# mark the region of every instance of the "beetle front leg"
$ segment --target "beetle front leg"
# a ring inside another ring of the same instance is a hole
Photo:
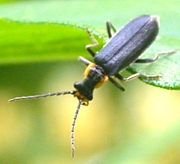
[[[156,53],[154,58],[140,59],[138,59],[134,62],[137,63],[148,63],[156,61],[160,55],[171,54],[176,53],[176,50],[171,50],[167,51],[164,51]]]
[[[85,58],[81,56],[80,57],[79,55],[78,60],[87,66],[92,63],[93,62],[91,62]]]

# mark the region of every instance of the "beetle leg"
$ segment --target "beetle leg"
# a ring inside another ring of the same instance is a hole
[[[108,78],[112,84],[113,84],[118,88],[123,91],[125,91],[124,87],[121,86],[116,80],[109,76],[108,77]]]
[[[86,45],[86,48],[89,53],[90,53],[93,57],[97,54],[90,48],[98,46],[100,44],[98,42],[92,34],[88,28],[87,31],[87,32],[93,43],[91,44]]]
[[[83,57],[81,55],[80,57],[79,55],[78,60],[87,66],[92,63],[93,62],[91,62]]]
[[[159,52],[155,54],[154,58],[140,59],[138,59],[134,62],[137,63],[148,63],[156,61],[160,55],[171,54],[176,53],[176,50],[168,50],[170,51],[165,51]]]
[[[124,77],[119,74],[116,74],[115,77],[122,81],[124,80]]]
[[[156,78],[160,78],[162,76],[160,75],[145,75],[140,73],[136,73],[126,78],[122,76],[119,74],[115,75],[115,77],[116,77],[120,80],[125,81],[129,81],[139,77],[148,78],[154,78],[152,79]]]
[[[135,73],[137,74],[134,74],[126,78],[120,75],[121,74],[116,74],[115,77],[122,81],[129,81],[139,77],[148,78],[159,78],[162,76],[158,75],[146,75],[139,73]],[[171,54],[176,53],[176,50],[172,50],[168,51],[164,51],[156,53],[154,58],[142,59],[138,59],[134,62],[137,63],[148,63],[156,61],[160,55]]]
[[[107,21],[106,24],[107,31],[109,39],[110,38],[111,38],[114,32],[115,34],[116,30],[112,24],[111,22]],[[112,32],[113,30],[113,33]]]

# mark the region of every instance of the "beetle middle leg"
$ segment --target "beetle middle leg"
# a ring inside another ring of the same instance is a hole
[[[115,79],[109,76],[108,77],[109,81],[119,89],[123,91],[125,91],[124,87],[119,84]]]
[[[136,73],[128,77],[127,78],[120,75],[121,74],[116,74],[114,77],[120,80],[125,82],[128,81],[135,79],[139,77],[149,78],[156,79],[154,78],[159,78],[162,76],[158,75],[145,75],[140,73]],[[113,84],[119,89],[123,91],[125,91],[124,87],[120,84],[113,78],[109,76],[108,77],[109,79],[112,84]]]
[[[128,81],[141,77],[145,78],[149,78],[156,79],[157,77],[157,79],[163,76],[159,75],[145,75],[140,73],[136,73],[128,77],[127,78],[120,75],[121,74],[116,74],[115,77],[122,81]]]
[[[87,52],[88,50],[90,54],[94,57],[96,54],[91,48],[93,47],[97,47],[99,44],[97,40],[95,38],[91,33],[89,29],[87,29],[87,32],[93,43],[91,44],[86,45]],[[113,33],[117,32],[116,31],[115,27],[113,26],[111,22],[107,21],[106,24],[106,25],[108,36],[110,39],[112,37]]]
[[[96,47],[100,44],[98,42],[92,34],[88,28],[87,31],[87,32],[93,43],[91,44],[86,45],[86,48],[89,53],[94,57],[96,54],[91,48],[94,47]]]

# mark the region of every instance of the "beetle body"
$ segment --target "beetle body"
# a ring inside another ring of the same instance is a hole
[[[176,51],[170,51],[157,53],[154,58],[146,59],[140,59],[138,58],[151,44],[155,39],[158,33],[158,17],[156,16],[143,15],[132,20],[121,29],[112,36],[111,30],[115,31],[115,29],[110,22],[107,22],[107,29],[110,40],[105,45],[99,53],[95,54],[91,48],[99,45],[95,38],[91,35],[89,31],[87,30],[91,39],[92,39],[93,43],[86,46],[86,48],[94,58],[94,63],[93,63],[82,57],[79,57],[79,60],[84,63],[87,67],[85,71],[83,81],[74,83],[75,90],[71,91],[59,92],[30,96],[26,96],[16,97],[8,101],[11,102],[17,100],[38,98],[51,96],[55,96],[69,94],[73,95],[78,98],[79,102],[73,118],[71,129],[71,142],[72,156],[74,157],[75,146],[74,137],[75,127],[76,121],[81,105],[88,105],[89,101],[93,100],[93,92],[94,88],[100,87],[108,79],[119,89],[123,91],[125,90],[119,83],[116,79],[124,81],[130,80],[138,77],[153,78],[157,78],[161,77],[158,75],[152,76],[154,75],[149,76],[138,73],[132,75],[126,78],[120,75],[118,71],[121,71],[132,63],[147,63],[155,61],[159,55],[164,54],[171,54]]]

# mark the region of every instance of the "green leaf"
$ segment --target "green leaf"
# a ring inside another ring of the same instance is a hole
[[[82,27],[76,28],[75,29],[76,25],[72,26],[63,23],[59,24],[51,23],[22,23],[4,19],[0,19],[0,34],[1,38],[3,38],[0,42],[1,51],[0,54],[0,60],[1,64],[4,63],[14,63],[25,62],[40,61],[38,62],[57,60],[71,59],[76,57],[84,52],[85,52],[84,47],[86,38],[84,37],[86,33],[82,29]]]
[[[92,42],[91,41],[85,31],[85,28],[92,28],[93,33],[97,36],[103,38],[103,40],[99,40],[101,43],[106,40],[105,28],[103,22],[108,19],[100,16],[96,15],[96,19],[91,15],[89,15],[92,10],[90,10],[84,1],[65,1],[61,2],[53,1],[30,1],[28,2],[20,2],[12,4],[5,4],[0,6],[0,15],[7,18],[0,19],[0,38],[1,36],[0,45],[1,49],[0,56],[0,64],[4,63],[8,64],[24,62],[31,62],[35,61],[38,62],[60,60],[65,60],[74,59],[80,56],[82,56],[90,58],[90,55],[85,51],[84,46]],[[128,70],[133,73],[138,72],[150,75],[163,75],[159,80],[155,79],[141,79],[147,83],[156,86],[169,89],[180,89],[180,66],[178,63],[180,56],[180,52],[175,53],[177,54],[161,56],[156,62],[149,64],[132,64]],[[149,58],[154,56],[154,54],[160,51],[166,51],[179,48],[180,42],[179,35],[179,31],[176,30],[178,26],[174,26],[175,31],[173,30],[169,32],[171,35],[167,34],[167,30],[164,29],[165,33],[161,34],[161,39],[156,41],[145,54],[142,58]],[[129,13],[125,12],[128,14],[123,13],[123,21],[119,19],[118,15],[115,16],[115,22],[121,21],[123,26],[128,20],[132,18],[128,16]],[[102,8],[108,1],[103,2],[97,2],[99,3],[92,2],[91,4],[95,11],[102,12],[98,9],[99,4]],[[119,12],[120,8],[116,6],[116,3],[112,3],[114,12],[115,13]],[[85,7],[83,11],[79,11],[77,14],[75,8],[80,5]],[[78,20],[74,21],[73,16],[77,16]],[[163,20],[167,18],[161,12]],[[68,12],[64,9],[68,6]],[[110,17],[114,16],[116,14],[110,14]],[[134,18],[138,14],[133,14]],[[54,11],[53,13],[47,11]],[[99,27],[101,23],[101,28]]]

